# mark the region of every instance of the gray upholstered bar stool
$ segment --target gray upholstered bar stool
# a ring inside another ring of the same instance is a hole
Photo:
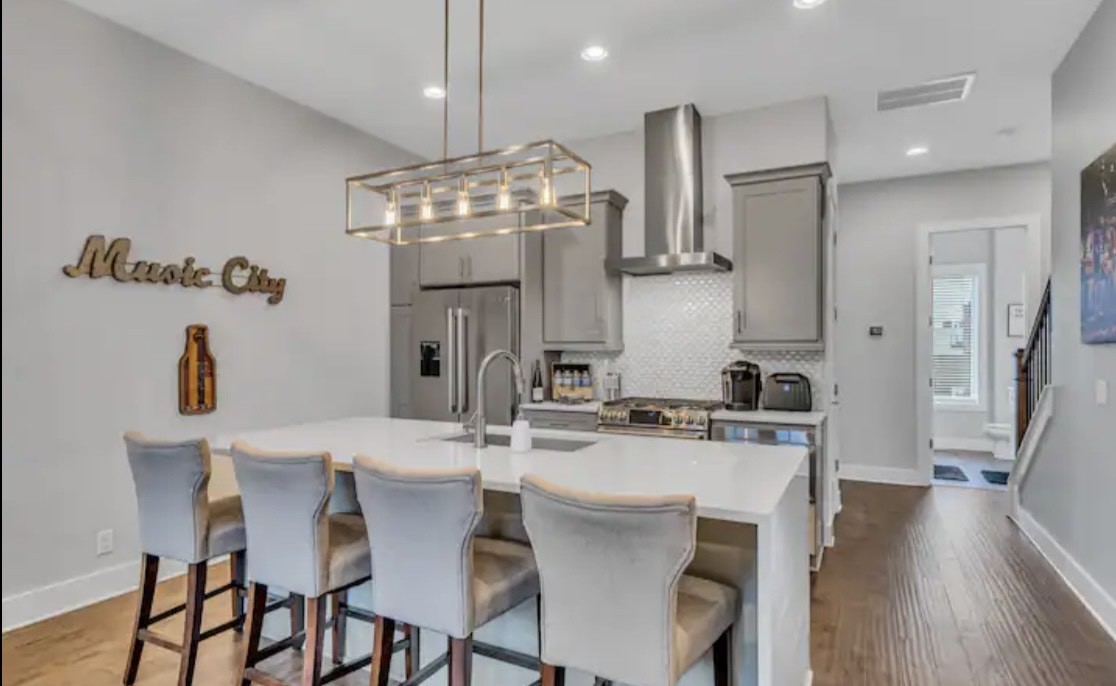
[[[390,663],[390,647],[397,620],[448,635],[448,652],[421,669],[407,684],[418,683],[448,663],[448,686],[467,686],[471,680],[473,653],[533,669],[538,663],[534,657],[473,641],[473,630],[524,602],[538,596],[538,574],[530,547],[517,542],[476,537],[475,533],[483,512],[481,480],[477,468],[434,470],[401,469],[369,457],[357,456],[353,462],[357,493],[370,535],[373,578],[373,610],[377,613],[372,661],[372,686],[387,686]]]
[[[636,686],[673,686],[684,672],[712,648],[716,686],[728,686],[730,676],[731,628],[737,612],[737,591],[729,586],[683,574],[695,554],[697,519],[693,496],[636,497],[599,495],[562,488],[532,476],[523,477],[520,490],[525,525],[538,562],[542,592],[542,654],[541,681],[544,686],[561,686],[565,667],[576,668],[598,676],[598,683],[616,681]]]
[[[186,686],[192,683],[198,648],[201,641],[230,629],[241,629],[244,619],[244,587],[245,531],[240,498],[235,496],[211,500],[208,491],[211,469],[211,457],[208,443],[203,439],[170,442],[151,439],[135,432],[128,432],[124,439],[137,498],[141,548],[139,599],[123,681],[124,685],[134,683],[144,646],[148,642],[181,654],[178,685]],[[152,615],[159,565],[163,557],[188,564],[186,603]],[[231,592],[232,619],[205,631],[201,630],[204,601],[224,592]],[[208,560],[229,554],[231,577],[228,583],[206,592]],[[149,627],[184,610],[185,620],[182,643],[178,643],[153,631]],[[289,602],[296,606],[291,613],[300,613],[301,601],[297,599]]]
[[[336,601],[332,618],[326,621],[326,603],[348,589],[370,580],[370,562],[367,532],[360,514],[344,513],[329,514],[328,507],[334,484],[333,464],[328,452],[304,453],[262,451],[239,441],[232,443],[231,452],[243,502],[247,539],[253,553],[248,558],[247,574],[249,581],[246,643],[241,678],[242,686],[255,682],[273,686],[284,682],[257,668],[258,663],[283,650],[297,646],[304,636],[296,636],[259,648],[268,587],[274,585],[306,597],[307,616],[301,685],[317,686],[369,665],[371,655],[342,665],[345,617],[371,621],[372,617]],[[327,674],[321,674],[325,628],[332,627],[334,661],[338,665]],[[407,648],[409,644],[402,642],[394,648]]]

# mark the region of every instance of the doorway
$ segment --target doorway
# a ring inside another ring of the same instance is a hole
[[[1030,231],[1037,231],[1037,218],[1007,218],[924,226],[920,234],[920,271],[917,288],[918,320],[916,346],[919,401],[920,466],[930,485],[1005,490],[1014,463],[1015,351],[1025,343],[1028,280],[1038,272],[1032,261]]]

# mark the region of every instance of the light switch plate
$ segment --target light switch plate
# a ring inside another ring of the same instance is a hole
[[[1102,379],[1097,379],[1095,383],[1095,401],[1098,406],[1103,406],[1108,404],[1108,384],[1106,380]]]

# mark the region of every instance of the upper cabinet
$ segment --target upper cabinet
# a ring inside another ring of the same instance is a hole
[[[819,350],[824,349],[824,269],[825,259],[823,219],[826,181],[829,175],[828,165],[822,164],[771,171],[729,175],[725,177],[733,189],[734,270],[733,347],[744,349]]]
[[[519,233],[470,239],[449,240],[419,244],[418,273],[419,282],[422,287],[477,285],[520,281],[521,237]],[[435,226],[423,228],[423,234],[440,232],[446,235],[469,232],[472,223],[491,222],[489,218],[471,220],[463,220],[448,227]]]
[[[606,260],[620,258],[622,254],[622,214],[628,200],[616,191],[601,191],[591,195],[591,226],[548,230],[542,233],[542,259],[543,347],[548,350],[583,351],[618,351],[623,349],[622,312],[622,276],[618,273],[608,272],[605,267]],[[583,195],[573,198],[563,198],[564,202],[581,202]]]

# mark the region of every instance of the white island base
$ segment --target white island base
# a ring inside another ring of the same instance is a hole
[[[327,450],[332,454],[338,474],[332,511],[354,510],[356,505],[349,468],[353,454],[364,453],[411,467],[457,467],[475,464],[481,471],[487,507],[480,534],[520,539],[525,537],[518,515],[519,477],[530,472],[564,486],[602,492],[647,495],[689,493],[696,496],[699,519],[697,552],[688,573],[735,586],[744,600],[734,629],[733,682],[736,686],[802,686],[809,683],[809,578],[807,540],[803,532],[808,530],[808,480],[796,472],[807,456],[804,448],[613,435],[542,431],[534,435],[595,442],[575,452],[537,450],[518,454],[498,445],[478,450],[471,445],[442,440],[461,432],[458,424],[379,418],[353,418],[212,437],[214,452],[223,453],[235,438],[268,450]],[[529,601],[478,630],[474,639],[531,655],[537,655],[536,606]],[[526,686],[538,677],[531,671],[478,656],[473,660],[474,684],[481,686]],[[347,657],[368,654],[372,645],[371,626],[355,620],[348,621]],[[446,650],[445,637],[423,629],[421,633],[421,665],[430,662]],[[683,686],[705,686],[714,683],[709,654],[681,678]],[[278,640],[290,633],[287,615],[278,611],[265,620],[265,636]],[[353,606],[369,608],[369,585],[351,589],[348,600]],[[569,670],[566,681],[571,686],[592,686],[593,676]],[[392,664],[393,678],[403,680],[401,653]],[[446,683],[443,669],[424,683],[439,686]],[[490,427],[490,433],[507,433],[505,427]],[[215,461],[216,472],[229,469]]]

